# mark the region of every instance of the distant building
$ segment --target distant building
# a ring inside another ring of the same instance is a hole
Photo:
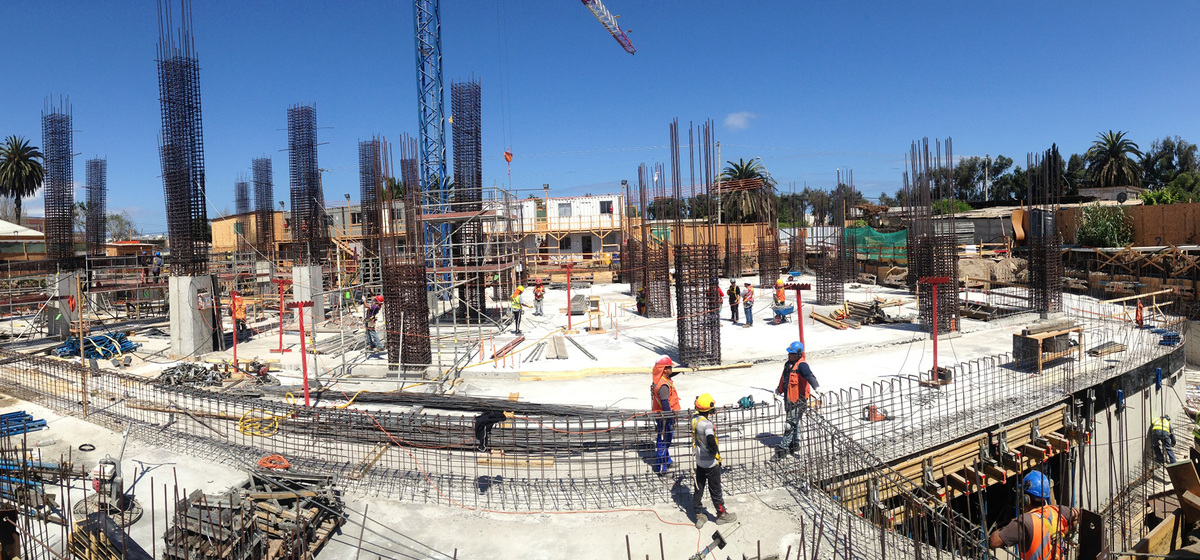
[[[1138,187],[1128,186],[1114,186],[1116,187],[1093,188],[1083,188],[1079,189],[1079,196],[1092,197],[1101,200],[1109,200],[1123,202],[1140,199],[1141,194],[1147,192],[1147,189]]]
[[[519,220],[521,236],[519,246],[524,249],[530,262],[548,264],[597,259],[611,262],[613,255],[620,252],[621,242],[623,196],[617,193],[591,196],[529,198],[520,201],[516,212]]]

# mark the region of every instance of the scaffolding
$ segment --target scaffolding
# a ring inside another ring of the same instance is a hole
[[[207,272],[208,230],[199,75],[199,63],[195,54],[191,31],[191,6],[189,0],[181,0],[180,27],[175,29],[169,0],[159,3],[159,38],[157,53],[162,128],[160,151],[170,251],[170,262],[175,273],[186,275],[201,275]]]
[[[85,164],[86,196],[86,212],[85,235],[88,255],[104,255],[106,240],[106,183],[107,163],[106,159],[96,158],[87,160]]]
[[[45,235],[47,259],[57,264],[60,270],[72,270],[76,268],[73,230],[74,220],[74,188],[72,136],[72,118],[70,102],[61,100],[55,107],[48,98],[42,115],[45,199]]]

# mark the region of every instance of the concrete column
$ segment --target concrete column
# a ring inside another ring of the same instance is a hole
[[[48,335],[64,341],[70,334],[71,324],[79,319],[78,312],[83,303],[79,298],[79,281],[77,273],[58,273],[47,276],[47,293],[52,297],[59,298],[46,307]],[[74,298],[75,304],[75,310],[71,309],[70,298]]]
[[[313,307],[305,310],[304,315],[311,326],[310,313],[317,323],[324,321],[326,304],[324,295],[316,295],[324,290],[322,273],[320,265],[312,265],[308,266],[297,266],[292,268],[293,280],[293,301],[313,301]]]
[[[257,261],[254,266],[256,287],[257,294],[261,296],[266,296],[275,292],[275,285],[271,283],[272,277],[272,263],[268,261]]]
[[[169,279],[169,290],[171,353],[176,358],[199,357],[211,351],[213,347],[214,328],[216,324],[212,306],[212,276],[181,276],[171,275]]]

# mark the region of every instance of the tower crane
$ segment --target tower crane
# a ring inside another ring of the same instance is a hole
[[[626,32],[622,30],[617,21],[617,16],[613,16],[603,4],[601,0],[580,0],[593,14],[629,55],[635,54],[636,50],[633,45]]]

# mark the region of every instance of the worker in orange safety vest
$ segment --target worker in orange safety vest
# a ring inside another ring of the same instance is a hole
[[[231,301],[230,306],[237,338],[239,342],[243,342],[249,339],[248,330],[246,322],[246,307],[243,299],[238,291],[230,291]]]
[[[989,547],[1016,546],[1022,560],[1060,560],[1064,558],[1064,545],[1070,532],[1076,527],[1079,516],[1078,509],[1065,506],[1049,505],[1051,490],[1049,479],[1040,471],[1031,471],[1022,480],[1024,512],[1004,527],[990,534]]]
[[[781,459],[789,453],[794,453],[799,449],[798,434],[798,424],[808,406],[807,402],[813,389],[820,387],[804,357],[805,350],[802,342],[796,341],[787,346],[788,359],[784,366],[781,378],[776,390],[777,394],[784,396],[786,417],[785,432],[776,451],[776,459]]]
[[[674,412],[680,410],[679,398],[672,379],[677,374],[673,368],[673,362],[671,358],[664,355],[659,358],[652,370],[652,384],[651,389],[652,411],[657,412]],[[653,465],[654,472],[661,475],[666,473],[673,461],[669,452],[674,433],[675,419],[673,414],[664,414],[662,418],[656,419],[656,455]]]

